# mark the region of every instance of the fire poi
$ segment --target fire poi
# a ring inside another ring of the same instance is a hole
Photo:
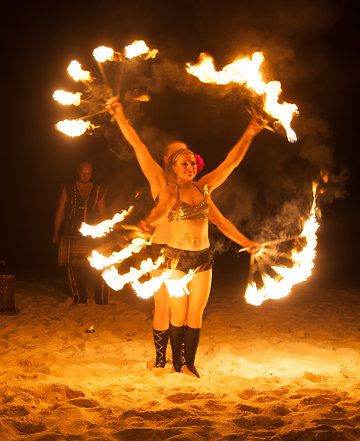
[[[143,40],[135,40],[133,43],[125,47],[123,53],[114,51],[111,47],[103,46],[99,46],[93,50],[93,55],[102,79],[104,88],[104,101],[97,104],[100,108],[97,112],[74,119],[60,121],[55,125],[56,129],[68,136],[73,137],[78,137],[99,127],[90,121],[83,121],[83,120],[108,111],[104,110],[104,102],[109,98],[114,94],[102,64],[108,61],[118,63],[123,63],[125,59],[130,60],[137,57],[142,57],[145,59],[153,58],[159,53],[157,49],[150,49]],[[72,60],[68,66],[67,71],[74,81],[82,83],[86,89],[87,95],[91,96],[91,88],[96,78],[90,71],[83,70],[80,63],[76,60]],[[80,106],[82,102],[89,98],[82,98],[82,92],[72,92],[61,90],[56,90],[53,95],[54,100],[64,105]],[[148,94],[138,98],[141,101],[150,101]],[[131,100],[137,100],[133,96]]]
[[[264,60],[263,52],[255,52],[250,56],[237,59],[232,63],[227,65],[220,71],[215,70],[214,60],[211,56],[205,53],[200,54],[199,61],[195,66],[188,63],[186,69],[188,73],[197,77],[201,82],[221,85],[225,85],[231,83],[242,85],[259,96],[263,97],[263,110],[269,115],[276,119],[285,129],[289,142],[295,142],[297,139],[295,132],[290,126],[293,116],[298,113],[298,105],[285,102],[279,104],[278,100],[281,92],[281,83],[277,81],[264,82],[260,68]]]
[[[258,287],[254,281],[249,281],[245,294],[246,302],[258,306],[268,299],[279,299],[289,295],[293,286],[307,279],[311,274],[316,254],[317,237],[316,232],[319,226],[316,216],[317,183],[312,184],[313,201],[308,219],[304,223],[302,231],[298,237],[305,240],[305,244],[300,251],[295,247],[290,253],[291,266],[269,265],[276,277],[261,271],[263,262],[270,259],[278,252],[270,247],[277,246],[281,240],[264,243],[256,253],[251,255],[250,266],[250,275],[260,267],[262,286]],[[202,53],[197,64],[193,65],[188,63],[186,69],[188,73],[197,77],[201,82],[222,85],[234,83],[244,86],[253,93],[263,98],[263,111],[282,125],[290,142],[298,140],[291,126],[292,118],[299,113],[296,104],[278,102],[281,91],[281,84],[277,81],[264,82],[260,70],[264,57],[262,52],[255,52],[250,56],[238,59],[218,72],[215,68],[214,61],[210,55]],[[151,297],[164,283],[171,297],[178,297],[188,294],[187,285],[197,271],[193,269],[180,278],[175,278],[173,270],[164,271],[143,282],[139,282],[143,276],[157,270],[163,261],[162,255],[155,262],[150,258],[142,260],[136,268],[132,266],[126,274],[120,274],[115,266],[137,253],[152,242],[136,236],[125,247],[106,256],[94,249],[88,259],[91,266],[102,272],[102,277],[111,288],[117,291],[123,288],[128,282],[140,298],[145,299]],[[125,47],[122,53],[104,45],[94,49],[93,54],[106,87],[106,99],[113,94],[102,64],[108,61],[117,63],[140,56],[145,59],[156,57],[157,49],[151,50],[142,39]],[[79,230],[85,236],[89,235],[94,238],[106,235],[132,211],[133,206],[96,225],[83,224]],[[59,121],[55,127],[70,137],[79,136],[87,131],[94,130],[97,126],[83,119],[108,111],[102,108],[98,112],[71,120]],[[94,76],[88,71],[83,70],[80,63],[74,60],[68,66],[68,72],[75,81],[82,82],[89,90],[89,86],[94,80]],[[53,93],[53,99],[64,105],[80,106],[83,93],[58,90]],[[148,101],[149,97],[145,94],[139,101]],[[290,238],[285,241],[295,240],[297,238]]]
[[[298,238],[305,240],[305,244],[299,251],[296,247],[291,250],[291,266],[270,265],[270,267],[276,274],[275,278],[263,271],[262,262],[265,259],[270,258],[277,254],[277,250],[271,251],[266,249],[266,245],[257,252],[251,256],[250,267],[250,271],[254,272],[256,267],[260,267],[262,282],[262,286],[258,288],[256,283],[252,281],[248,284],[245,295],[246,302],[259,307],[265,301],[271,299],[279,299],[287,296],[291,291],[293,286],[304,281],[310,277],[313,268],[316,255],[317,238],[316,233],[319,227],[317,219],[317,195],[318,183],[313,182],[312,187],[313,200],[308,219],[304,223],[303,228]],[[276,242],[282,241],[274,241],[273,245],[276,246]]]

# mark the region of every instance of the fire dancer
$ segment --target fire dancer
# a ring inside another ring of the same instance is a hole
[[[102,304],[107,303],[108,289],[98,275],[90,266],[86,257],[94,246],[91,239],[85,238],[80,234],[79,229],[82,222],[95,223],[106,218],[105,189],[92,181],[93,167],[90,162],[81,162],[77,168],[77,177],[75,181],[68,184],[63,184],[55,216],[54,224],[53,243],[59,245],[58,255],[59,259],[59,266],[67,266],[68,279],[73,298],[73,304],[87,303],[87,288],[93,288],[96,304]]]
[[[115,97],[108,101],[109,110],[114,116],[124,136],[133,148],[141,168],[150,185],[152,197],[156,201],[161,190],[174,181],[174,176],[166,174],[159,164],[154,160],[145,144],[141,140],[127,118],[121,105]],[[170,310],[170,302],[167,290],[164,286],[154,295],[155,307],[153,321],[153,334],[156,351],[156,358],[154,367],[164,367],[166,362],[166,350],[169,334]],[[219,173],[219,185],[225,180],[244,157],[255,135],[260,132],[262,128],[259,123],[254,120],[250,124],[241,138],[217,169]],[[211,220],[226,236],[235,241],[241,241],[246,244],[246,239],[229,220],[225,218],[211,201]],[[168,241],[169,233],[169,225],[166,219],[156,226],[150,251],[153,259],[157,258],[160,252]],[[175,142],[168,145],[163,159],[165,164],[169,162],[169,158],[177,151],[187,146],[180,142]],[[202,169],[203,163],[201,157],[197,154],[198,172]]]

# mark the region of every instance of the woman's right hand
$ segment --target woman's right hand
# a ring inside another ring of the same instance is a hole
[[[151,234],[154,229],[151,225],[150,225],[144,220],[140,220],[137,226],[143,233],[147,234]]]

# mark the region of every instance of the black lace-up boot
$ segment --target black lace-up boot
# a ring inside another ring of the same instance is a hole
[[[153,335],[156,352],[156,359],[154,364],[153,367],[162,368],[164,368],[166,363],[166,351],[168,342],[169,334],[169,329],[162,331],[160,331],[153,329]]]
[[[174,370],[177,372],[181,371],[183,365],[182,358],[182,349],[184,334],[184,326],[178,327],[170,324],[170,339],[172,351],[173,363]]]
[[[200,376],[196,369],[194,364],[195,362],[195,358],[198,345],[200,336],[200,328],[192,328],[185,325],[184,334],[184,340],[185,362],[186,368],[194,375],[200,379]]]

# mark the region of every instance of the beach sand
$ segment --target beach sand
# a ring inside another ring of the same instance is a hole
[[[297,286],[289,297],[278,301],[268,301],[258,308],[245,303],[243,289],[234,278],[216,279],[205,314],[196,364],[201,375],[200,379],[181,373],[171,373],[171,352],[168,346],[168,361],[166,369],[148,369],[147,364],[154,356],[151,319],[152,300],[139,300],[130,289],[111,293],[110,305],[98,306],[91,297],[87,305],[71,305],[62,281],[24,277],[16,280],[16,315],[0,315],[0,440],[52,441],[63,440],[130,440],[192,440],[344,441],[360,439],[360,292],[355,289],[321,289],[319,284],[309,281]],[[91,326],[95,327],[93,333],[84,332]]]

